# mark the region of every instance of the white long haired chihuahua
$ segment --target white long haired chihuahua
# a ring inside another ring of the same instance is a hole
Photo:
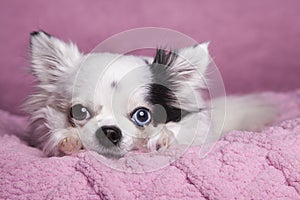
[[[27,112],[31,114],[32,119],[30,137],[31,144],[40,147],[49,156],[55,156],[72,154],[83,148],[95,151],[106,156],[119,157],[132,150],[139,149],[154,151],[166,148],[175,143],[183,144],[192,142],[194,132],[207,133],[211,123],[211,117],[208,103],[204,100],[201,90],[205,89],[205,74],[207,66],[211,63],[207,43],[196,45],[179,50],[175,52],[158,49],[154,58],[138,56],[107,53],[91,53],[86,55],[82,54],[74,44],[64,42],[42,31],[31,32],[31,69],[38,81],[36,93],[28,98],[24,106]],[[270,105],[256,96],[250,95],[243,97],[228,97],[223,132],[235,129],[248,130],[259,129],[274,119],[276,112]],[[212,126],[222,126],[222,115],[217,111],[213,115]],[[221,105],[222,99],[218,99],[214,102]]]

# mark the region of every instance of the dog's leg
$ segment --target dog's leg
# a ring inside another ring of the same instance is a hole
[[[75,131],[74,129],[73,129],[68,132],[66,137],[62,139],[62,140],[58,145],[58,149],[61,154],[68,155],[78,152],[82,147],[82,144],[80,139],[78,135]]]
[[[162,151],[168,148],[171,144],[175,143],[176,140],[174,135],[173,132],[166,128],[168,127],[164,126],[161,131],[160,134],[158,134],[154,136],[149,138],[147,145],[148,149],[151,151]]]

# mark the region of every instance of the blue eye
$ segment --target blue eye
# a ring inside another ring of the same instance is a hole
[[[131,120],[132,119],[136,125],[140,126],[144,126],[149,124],[151,120],[151,115],[148,109],[146,108],[139,108],[137,109],[133,112]]]

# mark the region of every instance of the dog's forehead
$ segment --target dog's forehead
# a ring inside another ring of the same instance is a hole
[[[151,72],[147,63],[144,58],[135,56],[127,56],[115,54],[105,53],[89,54],[81,65],[75,76],[73,92],[74,97],[85,97],[91,99],[99,99],[99,95],[103,99],[104,94],[106,96],[111,94],[117,90],[119,94],[125,97],[129,95],[140,86],[147,84],[151,82]]]
[[[145,66],[147,63],[141,57],[128,55],[130,56],[128,56],[119,54],[103,53],[93,53],[95,54],[91,54],[87,55],[81,65],[81,71],[87,71],[91,76],[90,72],[93,71],[95,76],[102,78],[101,75],[104,76],[110,75],[113,76],[123,76],[127,73],[136,68]]]

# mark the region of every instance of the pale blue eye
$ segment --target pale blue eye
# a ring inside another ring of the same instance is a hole
[[[151,120],[151,115],[148,109],[146,108],[139,108],[137,109],[136,109],[132,115],[132,119],[135,123],[136,125],[140,126],[144,126],[149,124]]]
[[[77,104],[73,106],[70,109],[70,117],[76,119],[74,120],[82,121],[90,118],[90,114],[87,108],[80,104]]]

